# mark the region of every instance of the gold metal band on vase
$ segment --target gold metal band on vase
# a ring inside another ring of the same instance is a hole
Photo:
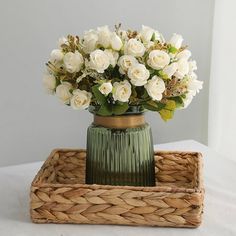
[[[145,124],[145,119],[143,114],[140,114],[138,115],[113,116],[102,116],[94,115],[94,123],[95,125],[99,125],[107,128],[122,129],[139,127]]]

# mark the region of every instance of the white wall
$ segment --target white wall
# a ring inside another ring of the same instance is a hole
[[[92,117],[88,112],[77,112],[60,104],[56,98],[45,95],[42,88],[41,78],[44,70],[44,63],[47,59],[50,51],[55,47],[58,37],[69,34],[80,34],[85,30],[106,24],[112,26],[118,22],[122,22],[125,28],[138,28],[143,24],[149,25],[163,33],[168,38],[174,32],[183,34],[185,43],[189,45],[194,57],[198,62],[198,72],[199,78],[205,81],[204,89],[187,110],[177,112],[174,119],[168,123],[164,123],[157,114],[151,113],[147,114],[147,119],[153,127],[154,143],[164,142],[191,138],[203,142],[207,142],[207,120],[208,86],[211,40],[213,0],[149,0],[145,1],[129,0],[112,1],[108,0],[93,1],[89,0],[84,1],[72,0],[65,1],[59,0],[42,0],[38,1],[28,0],[0,0],[0,76],[1,81],[0,94],[0,165],[5,165],[44,160],[52,148],[59,147],[84,147],[86,139],[86,128],[91,121]]]
[[[236,139],[236,86],[236,78],[235,74],[236,60],[235,56],[236,46],[235,40],[236,36],[235,11],[236,7],[236,0],[224,0],[226,1],[216,0],[215,9],[214,25],[213,38],[212,55],[211,78],[210,94],[209,113],[209,145],[219,153],[223,154],[223,155],[236,160],[236,156],[234,148]]]

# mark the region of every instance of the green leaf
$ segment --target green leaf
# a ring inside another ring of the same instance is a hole
[[[173,118],[174,112],[174,111],[176,108],[176,102],[173,100],[167,100],[165,105],[164,109],[160,110],[159,113],[161,117],[164,121],[167,121]]]
[[[149,96],[146,90],[145,89],[141,97],[144,99],[147,99]]]
[[[145,103],[143,105],[145,109],[153,111],[159,111],[165,107],[165,104],[151,100],[150,100]]]
[[[163,110],[159,111],[159,113],[161,117],[164,121],[167,121],[173,118],[174,112],[174,111],[169,110],[165,109],[161,109]]]
[[[147,66],[150,73],[150,75],[155,75],[156,74],[157,76],[156,72],[157,74],[157,71],[153,69],[152,68]]]
[[[176,105],[175,101],[171,100],[167,100],[166,104],[165,109],[172,111],[175,110],[176,106]]]
[[[155,41],[155,33],[153,33],[151,39],[151,41]]]
[[[124,113],[128,110],[129,106],[128,103],[116,103],[118,104],[113,104],[112,109],[112,113],[116,115],[120,115]]]
[[[133,88],[132,86],[132,95],[133,97],[137,97],[137,93],[134,86]]]
[[[110,104],[108,102],[106,97],[99,91],[99,86],[101,85],[96,85],[92,87],[92,91],[98,103],[101,105],[97,113],[99,115],[104,116],[108,116],[112,115],[112,108]]]
[[[56,78],[56,87],[61,84],[61,81],[60,80]]]
[[[158,77],[159,75],[162,79],[166,80],[170,79],[167,74],[166,74],[161,70],[159,71],[158,72]]]
[[[174,54],[178,52],[178,49],[170,45],[169,45],[168,49],[169,53],[173,53]]]
[[[107,104],[102,104],[104,105],[101,105],[97,113],[98,115],[105,116],[111,116],[112,115],[112,111],[111,107]]]
[[[182,97],[181,96],[178,96],[169,98],[170,100],[174,100],[175,102],[176,108],[179,108],[184,106],[184,102]]]
[[[95,97],[99,103],[100,105],[107,104],[107,100],[105,96],[99,91],[99,86],[101,85],[96,85],[92,87],[92,91]]]

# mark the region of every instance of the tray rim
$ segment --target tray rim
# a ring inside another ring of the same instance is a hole
[[[99,189],[124,189],[136,191],[152,192],[156,192],[179,193],[200,193],[200,194],[205,192],[204,188],[203,183],[202,169],[203,161],[202,162],[203,157],[202,153],[195,151],[186,151],[180,150],[182,151],[168,150],[154,150],[154,155],[157,155],[161,153],[165,154],[169,153],[172,154],[177,153],[175,154],[187,153],[191,154],[197,158],[197,184],[195,188],[177,187],[165,185],[161,186],[154,186],[150,187],[142,186],[121,186],[123,185],[117,186],[109,185],[87,184],[83,184],[79,183],[75,184],[53,183],[39,182],[39,179],[45,167],[52,157],[58,152],[85,152],[86,154],[86,149],[76,148],[54,148],[46,160],[40,168],[37,174],[34,178],[31,184],[31,188],[50,188],[48,187],[57,188],[63,187],[74,188],[89,188],[94,190]]]

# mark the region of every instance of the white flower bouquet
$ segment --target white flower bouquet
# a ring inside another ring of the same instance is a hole
[[[172,119],[175,109],[186,108],[202,87],[202,81],[197,80],[197,76],[194,71],[197,69],[196,62],[190,59],[191,53],[182,43],[183,39],[181,35],[174,34],[169,41],[165,41],[163,37],[158,31],[143,25],[141,31],[122,30],[120,26],[115,26],[115,31],[111,31],[107,26],[99,27],[95,30],[86,31],[82,37],[68,35],[67,38],[60,38],[58,48],[53,50],[47,63],[47,72],[44,77],[43,82],[48,92],[55,95],[65,104],[70,106],[74,109],[85,109],[89,108],[98,115],[104,116],[119,115],[123,114],[133,107],[139,107],[139,109],[155,111],[159,113],[164,120]]]

